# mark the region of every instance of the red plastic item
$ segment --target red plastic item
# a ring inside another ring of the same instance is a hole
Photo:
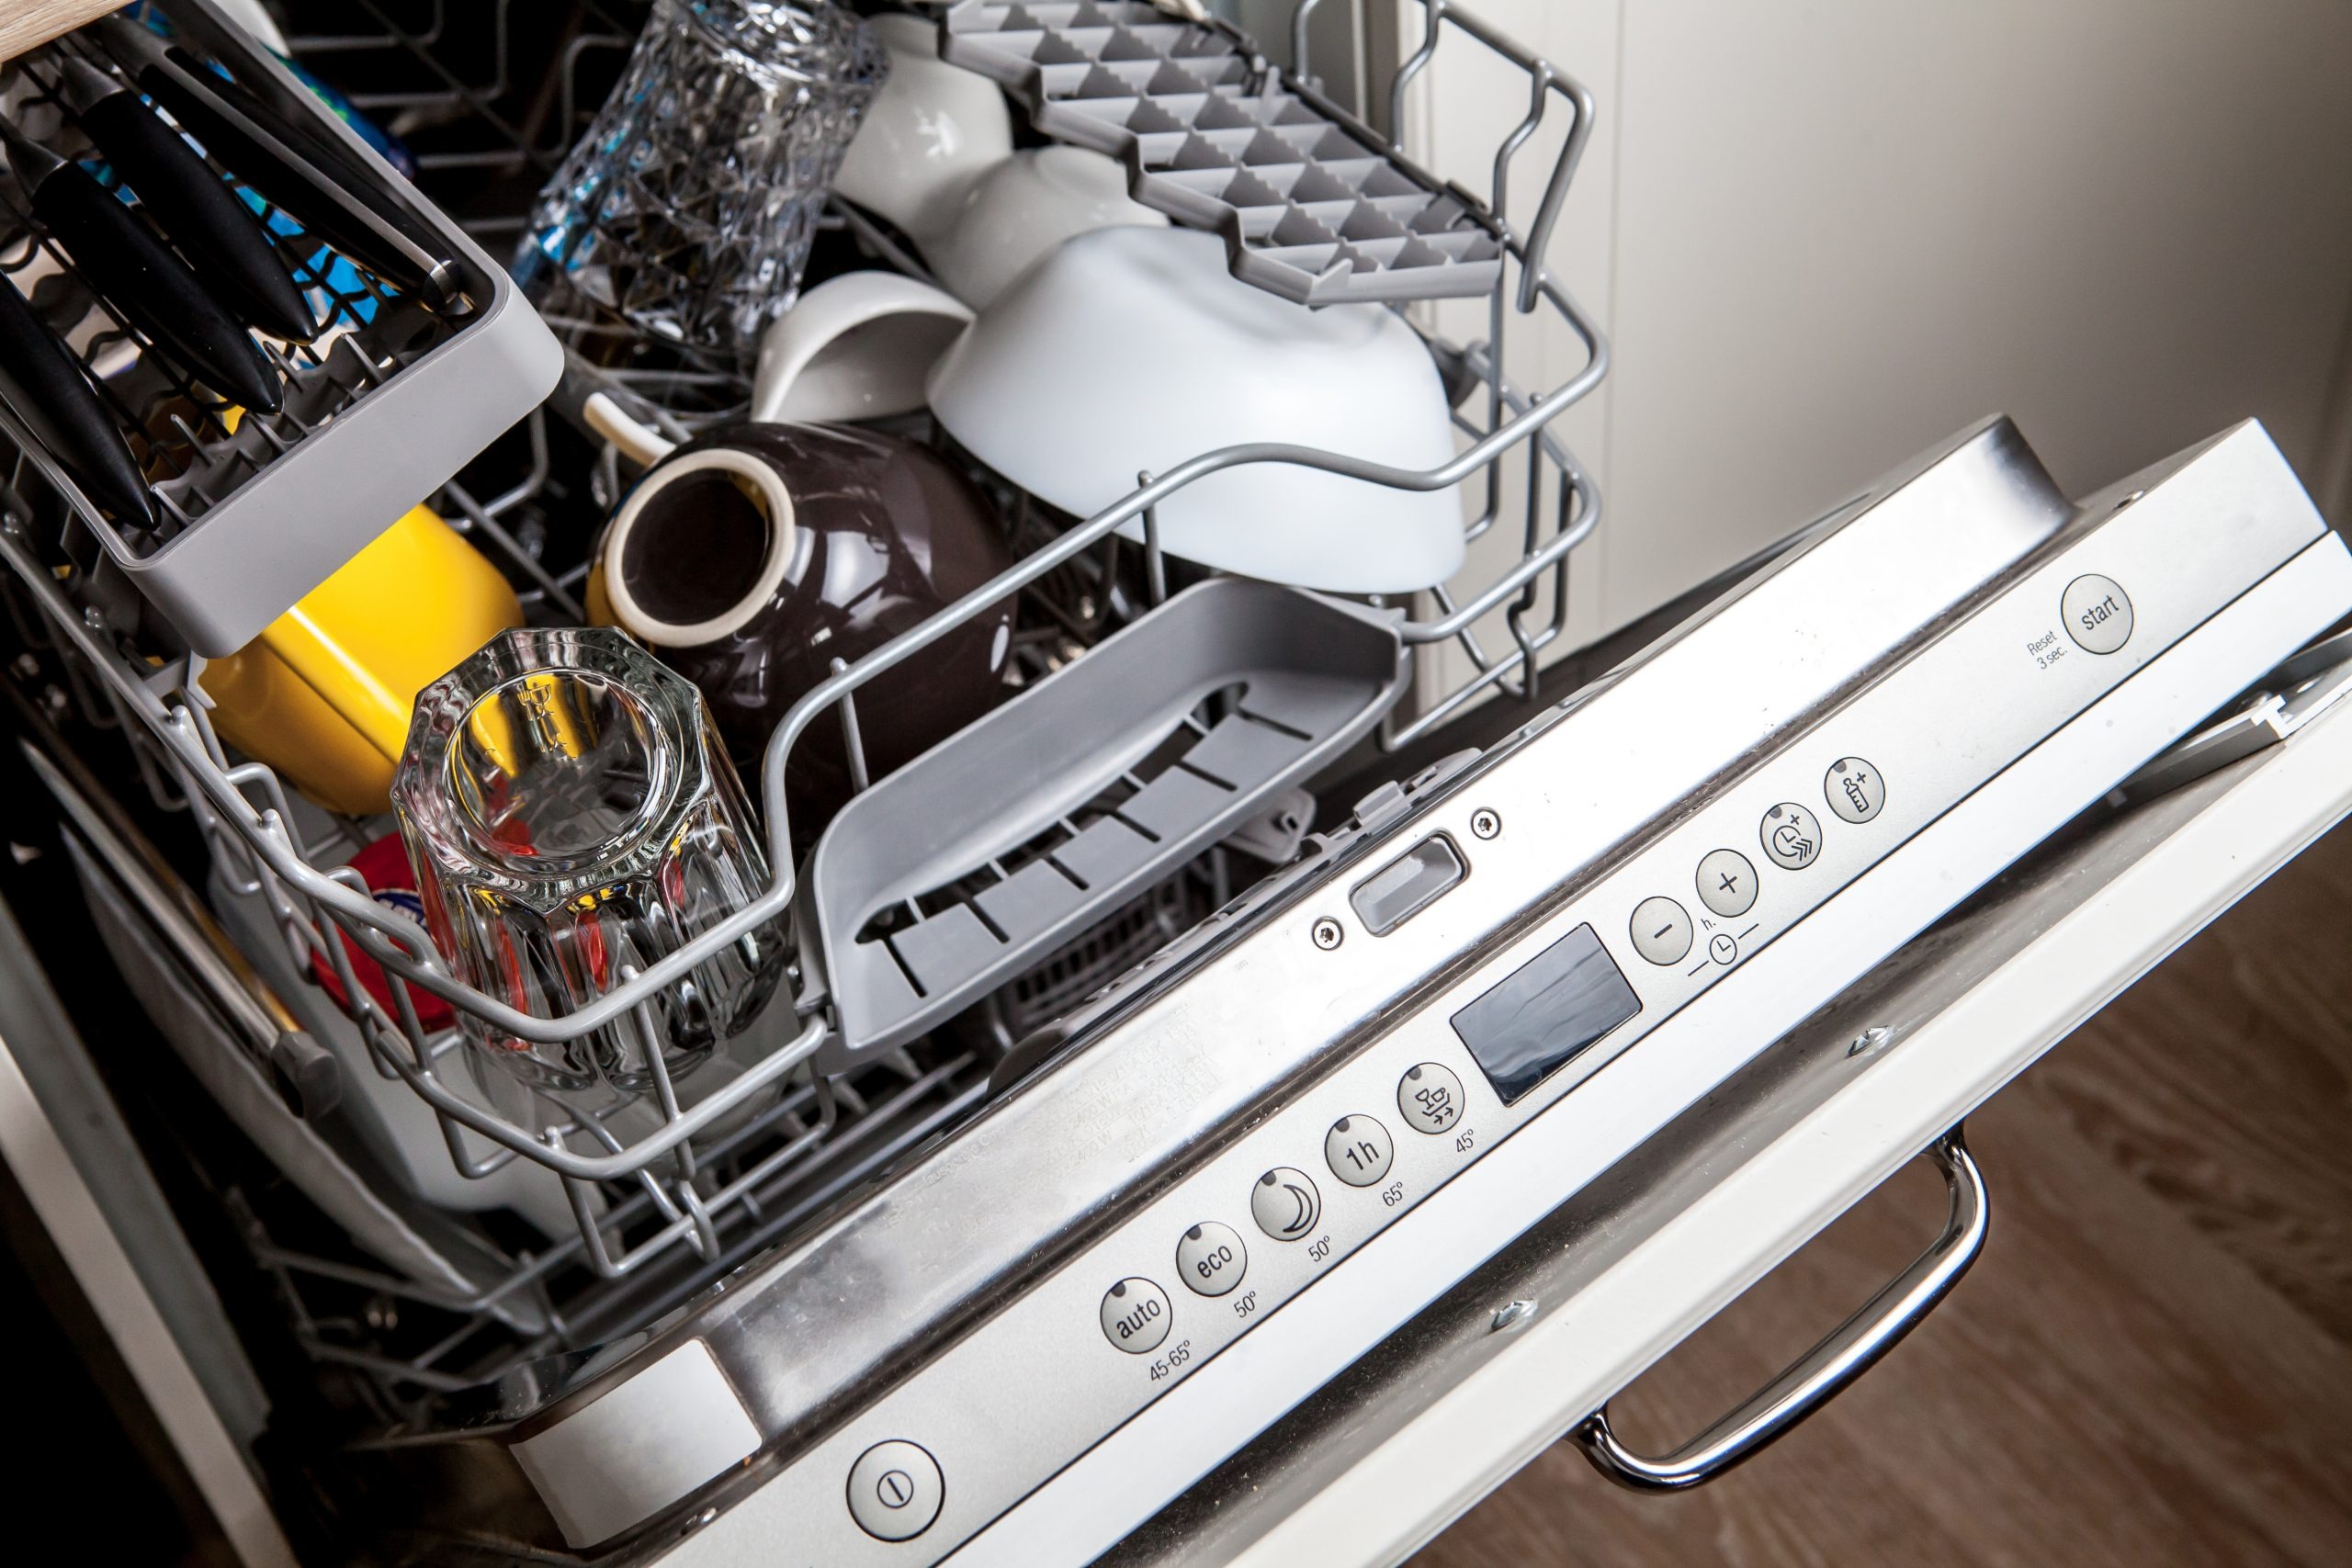
[[[347,863],[359,874],[377,903],[424,930],[423,904],[402,843],[396,833],[379,840],[364,848]],[[338,926],[335,932],[345,947],[354,974],[368,995],[392,1017],[400,1016],[389,977]],[[420,1024],[430,1031],[450,1027],[456,1022],[455,1011],[447,1001],[413,986],[410,991]],[[312,967],[317,983],[340,1005],[348,1006],[347,995],[333,965],[322,955],[313,955]]]

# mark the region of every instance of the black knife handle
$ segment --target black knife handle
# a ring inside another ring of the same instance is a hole
[[[152,530],[156,523],[149,490],[115,418],[79,365],[12,284],[0,280],[0,370],[6,377],[0,390],[28,432],[74,476],[90,501],[117,518]]]
[[[459,288],[456,265],[438,240],[348,173],[347,166],[319,154],[303,131],[288,134],[285,121],[249,93],[195,73],[201,68],[175,50],[173,57],[141,69],[136,79],[218,158],[256,190],[335,249],[439,309],[453,304]]]
[[[77,164],[64,164],[51,173],[32,194],[33,211],[69,252],[77,268],[105,299],[181,364],[239,404],[270,412],[283,406],[277,376],[243,327],[207,294],[200,281],[124,204]]]
[[[320,330],[302,291],[295,286],[265,233],[259,217],[132,91],[110,93],[79,114],[81,124],[214,295],[254,325],[278,337],[309,342]]]

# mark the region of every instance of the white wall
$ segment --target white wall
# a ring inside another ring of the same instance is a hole
[[[1879,0],[1476,0],[1476,9],[1584,79],[1600,99],[1600,125],[1554,255],[1558,271],[1610,327],[1617,361],[1610,382],[1566,427],[1604,487],[1607,521],[1580,568],[1573,601],[1589,631],[1623,622],[1786,530],[1907,454],[1988,411],[2010,412],[2068,489],[2091,489],[2249,413],[2262,418],[2343,525],[2352,423],[2340,401],[2352,313],[2352,5],[2341,0],[1992,0],[1933,6]],[[1442,50],[1426,118],[1412,132],[1446,174],[1477,170],[1521,98]],[[1576,355],[1555,337],[1512,366],[1523,381],[1567,373]]]

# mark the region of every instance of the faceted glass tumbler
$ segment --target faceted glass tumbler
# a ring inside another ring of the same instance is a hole
[[[831,182],[872,96],[888,73],[888,56],[857,17],[826,0],[658,0],[620,82],[540,197],[514,271],[537,299],[567,288],[644,333],[736,373],[749,373],[763,330],[792,305]]]
[[[616,629],[521,629],[503,633],[419,695],[392,796],[430,932],[455,974],[487,995],[538,1018],[563,1018],[731,916],[766,889],[769,874],[752,811],[695,688]],[[537,1087],[565,1095],[640,1094],[654,1085],[650,1048],[676,1081],[752,1021],[773,993],[783,964],[782,929],[771,922],[729,945],[656,996],[650,1043],[634,1010],[615,1023],[561,1043],[526,1043],[459,1010],[468,1037],[492,1058]]]

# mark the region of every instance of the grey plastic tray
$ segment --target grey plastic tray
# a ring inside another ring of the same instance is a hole
[[[545,399],[562,372],[562,350],[503,272],[293,78],[203,0],[163,0],[158,7],[191,42],[280,109],[300,111],[441,237],[459,261],[475,310],[454,319],[400,299],[339,302],[335,318],[353,329],[311,362],[290,366],[280,413],[243,417],[231,435],[210,423],[194,429],[187,471],[153,487],[175,530],[153,545],[127,537],[86,505],[76,509],[111,563],[198,652],[214,658],[236,651]]]
[[[1368,731],[1403,694],[1411,666],[1396,615],[1253,580],[1223,577],[1196,585],[855,798],[831,822],[812,854],[798,903],[805,942],[811,932],[840,1027],[828,1050],[840,1061],[903,1043],[978,1000],[1071,936],[1238,828],[1284,788],[1312,774]]]
[[[1504,247],[1470,204],[1382,149],[1361,127],[1350,127],[1292,78],[1267,66],[1243,34],[1222,23],[1191,23],[1137,0],[1022,5],[960,0],[942,17],[942,57],[1004,83],[1029,108],[1039,131],[1124,160],[1135,199],[1188,225],[1220,233],[1235,276],[1306,305],[1486,295],[1499,283]]]

